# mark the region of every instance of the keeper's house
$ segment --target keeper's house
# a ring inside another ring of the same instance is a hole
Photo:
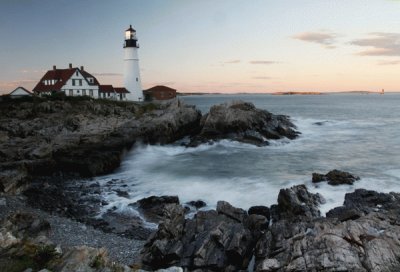
[[[89,96],[93,98],[102,98],[120,100],[126,100],[126,94],[130,93],[124,88],[115,88],[111,85],[100,85],[97,79],[92,75],[84,70],[83,65],[80,68],[74,67],[74,69],[70,63],[68,69],[58,69],[54,65],[52,70],[47,71],[45,74],[34,88],[33,93],[40,96],[46,95],[50,95],[54,93],[63,93],[67,96]]]

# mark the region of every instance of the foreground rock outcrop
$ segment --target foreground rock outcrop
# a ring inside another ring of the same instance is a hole
[[[153,269],[177,265],[189,271],[244,271],[248,269],[261,272],[276,271],[400,271],[400,194],[393,193],[385,194],[361,189],[347,195],[343,206],[331,210],[326,217],[321,217],[318,207],[323,201],[320,195],[309,193],[304,185],[281,190],[278,197],[278,204],[271,207],[255,207],[250,209],[252,214],[222,201],[218,203],[216,210],[198,212],[193,219],[185,219],[183,207],[177,204],[168,204],[165,208],[167,217],[147,242],[142,252],[142,261],[144,266]],[[270,211],[272,223],[266,216],[257,213],[268,215]]]
[[[253,144],[260,146],[268,144],[268,140],[275,139],[280,139],[285,137],[289,139],[295,139],[299,133],[295,130],[296,126],[291,122],[287,116],[279,115],[275,115],[265,110],[258,109],[251,103],[240,101],[216,105],[211,107],[209,112],[201,118],[201,129],[199,134],[192,138],[189,146],[196,146],[202,143],[223,139],[229,139],[241,142]]]
[[[131,271],[129,267],[112,262],[108,259],[106,250],[93,248],[85,246],[73,247],[63,250],[52,242],[47,236],[51,230],[48,222],[34,214],[28,213],[18,212],[11,215],[6,219],[1,222],[0,235],[0,271],[38,271],[42,269],[48,269],[42,271],[63,271],[67,272],[72,271]]]
[[[28,102],[18,100],[0,102],[0,190],[6,192],[18,192],[24,189],[24,185],[35,176],[46,176],[61,173],[63,177],[70,176],[87,177],[111,172],[119,165],[124,154],[135,142],[166,144],[191,134],[198,130],[201,114],[194,107],[185,105],[178,100],[174,100],[162,103],[139,104],[127,102],[106,101],[72,97],[65,100],[52,100],[34,99]]]

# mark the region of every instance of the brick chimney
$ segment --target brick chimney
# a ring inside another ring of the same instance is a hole
[[[72,69],[72,63],[69,63],[69,69]]]
[[[56,70],[56,65],[53,65],[53,70]]]
[[[84,66],[81,66],[80,69],[82,71],[84,71]]]

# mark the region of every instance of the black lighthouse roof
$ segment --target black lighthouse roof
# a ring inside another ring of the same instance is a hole
[[[132,28],[132,25],[130,25],[130,27],[125,31],[136,32],[136,30]]]

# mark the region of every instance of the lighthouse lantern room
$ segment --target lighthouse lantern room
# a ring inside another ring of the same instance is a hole
[[[124,54],[124,85],[126,89],[130,92],[127,96],[127,100],[139,101],[143,101],[143,94],[141,85],[140,72],[139,65],[138,52],[139,45],[137,41],[136,32],[131,26],[125,31]]]

